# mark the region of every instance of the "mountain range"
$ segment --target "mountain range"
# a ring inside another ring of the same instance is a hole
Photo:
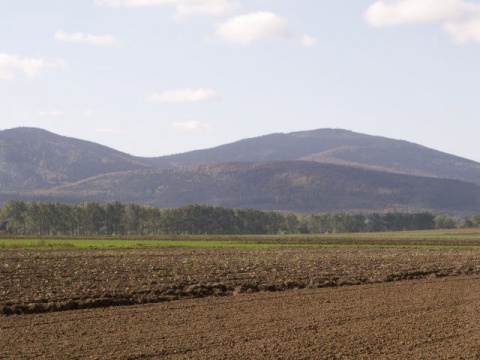
[[[136,157],[92,142],[61,136],[37,128],[17,128],[0,131],[0,205],[9,199],[56,201],[79,203],[86,201],[116,201],[141,203],[158,207],[172,207],[190,204],[205,204],[236,208],[241,207],[304,212],[341,211],[381,211],[385,210],[416,211],[427,210],[435,212],[464,213],[480,212],[480,163],[445,153],[410,142],[362,134],[340,129],[322,129],[284,134],[278,133],[243,140],[209,149],[153,158]]]

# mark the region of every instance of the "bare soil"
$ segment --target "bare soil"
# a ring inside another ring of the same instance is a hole
[[[258,359],[480,359],[480,276],[455,276],[334,288],[308,289],[272,293],[240,294],[235,296],[188,299],[163,303],[27,315],[0,316],[0,359]]]
[[[287,247],[262,249],[176,248],[91,250],[12,250],[0,252],[0,359],[352,359],[480,359],[480,251],[472,249],[439,248]]]
[[[394,248],[336,247],[332,248],[314,247],[286,247],[282,248],[181,248],[86,250],[75,249],[65,250],[17,250],[0,251],[0,315],[26,314],[138,304],[155,303],[188,298],[215,297],[245,293],[268,292],[295,289],[311,289],[386,282],[409,279],[480,274],[480,251],[473,249],[451,248]]]

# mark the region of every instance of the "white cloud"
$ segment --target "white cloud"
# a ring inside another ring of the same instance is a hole
[[[301,40],[301,45],[304,47],[311,47],[317,45],[318,41],[315,37],[308,35],[303,35],[302,39]]]
[[[218,98],[218,94],[214,90],[208,89],[200,89],[196,90],[188,89],[181,90],[176,90],[168,91],[158,94],[159,93],[154,93],[148,96],[147,100],[154,102],[201,102],[214,100]]]
[[[472,2],[467,2],[463,0],[404,0],[384,1],[378,0],[368,8],[365,14],[365,18],[368,23],[373,26],[378,27],[392,26],[406,24],[414,24],[437,23],[460,20],[463,17],[473,13],[480,13],[480,5]]]
[[[199,121],[188,121],[186,122],[176,122],[171,125],[177,130],[190,131],[208,131],[213,129],[210,125],[198,122]]]
[[[195,1],[182,1],[177,4],[176,9],[176,17],[188,17],[198,15],[219,15],[231,12],[239,8],[241,4],[237,1],[223,0],[199,0]]]
[[[249,45],[254,42],[265,39],[282,38],[288,37],[290,33],[288,22],[286,19],[270,12],[256,12],[254,13],[233,17],[221,24],[217,25],[216,33],[216,37],[226,42],[244,45]]]
[[[76,43],[82,43],[90,45],[103,47],[110,46],[120,46],[121,44],[119,40],[110,35],[97,35],[85,34],[80,32],[70,33],[66,33],[62,31],[57,31],[55,35],[55,39],[59,41],[65,42]]]
[[[34,78],[41,72],[46,69],[55,69],[66,70],[68,69],[68,65],[63,59],[49,60],[41,58],[28,58],[2,53],[0,53],[0,80],[14,80],[21,77],[28,78]]]
[[[374,27],[380,27],[395,26],[407,24],[440,24],[451,37],[454,41],[463,43],[474,42],[480,42],[480,4],[475,2],[462,0],[392,0],[386,1],[378,0],[369,7],[365,13],[365,19],[368,24]]]
[[[470,20],[463,23],[448,23],[443,26],[445,30],[451,37],[455,42],[460,43],[469,43],[473,42],[476,43],[480,43],[480,16]]]
[[[227,13],[240,7],[240,2],[236,0],[95,0],[95,4],[101,6],[108,6],[114,8],[140,8],[166,6],[171,6],[175,8],[175,17],[187,17],[197,15],[219,15]]]
[[[40,110],[35,113],[39,116],[46,117],[60,117],[65,115],[65,113],[63,111],[55,109],[56,110],[48,110],[50,111]]]

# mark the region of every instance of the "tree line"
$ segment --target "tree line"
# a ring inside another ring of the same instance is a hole
[[[232,209],[202,205],[191,205],[169,209],[161,209],[130,203],[111,202],[102,204],[97,202],[86,202],[79,205],[75,205],[58,202],[50,202],[9,200],[0,211],[0,231],[13,235],[38,235],[99,236],[132,235],[148,236],[157,235],[226,235],[298,233],[306,234],[422,230],[441,228],[469,227],[480,226],[480,215],[475,215],[470,218],[457,219],[443,216],[436,216],[428,212],[414,213],[392,213],[352,214],[344,212],[305,215],[299,214],[283,214],[273,211],[264,211],[253,209]]]

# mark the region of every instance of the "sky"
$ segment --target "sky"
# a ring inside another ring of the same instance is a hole
[[[133,155],[152,157],[208,148],[239,140],[273,133],[335,128],[409,141],[479,162],[480,104],[480,1],[450,0],[154,0],[0,0],[0,130],[26,126],[41,128],[62,135],[96,142]]]

